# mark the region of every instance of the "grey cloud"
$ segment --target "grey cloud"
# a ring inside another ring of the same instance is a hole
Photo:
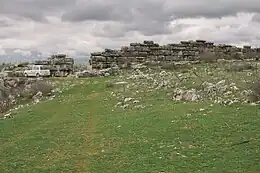
[[[260,12],[260,1],[256,0],[250,0],[246,1],[238,0],[215,1],[197,0],[198,1],[191,0],[173,1],[167,0],[163,1],[155,0],[134,0],[130,1],[116,0],[111,0],[109,1],[86,1],[85,5],[80,4],[69,11],[65,12],[62,17],[63,21],[77,22],[88,21],[117,21],[125,24],[124,28],[125,32],[132,31],[138,31],[147,36],[162,34],[169,34],[174,32],[168,28],[170,21],[174,18],[198,17],[205,16],[203,17],[215,18],[230,15],[234,15],[238,12]]]
[[[82,6],[75,7],[70,10],[64,14],[63,13],[62,20],[65,21],[70,21],[79,22],[88,20],[101,21],[119,21],[128,20],[131,18],[128,13],[123,13],[124,9],[123,8],[125,7],[116,6],[112,4],[102,3],[97,2],[93,2]]]
[[[194,1],[189,3],[190,0],[183,0],[179,5],[177,2],[176,6],[174,5],[169,7],[172,11],[176,17],[202,17],[213,18],[217,18],[230,15],[234,15],[239,12],[259,12],[260,10],[260,2],[257,0],[250,0],[246,1],[242,0],[236,0],[216,1],[202,1],[204,0]]]
[[[124,37],[126,33],[125,28],[126,27],[122,24],[118,22],[110,22],[108,23],[100,23],[96,24],[97,27],[93,29],[93,31],[92,32],[94,36],[101,37]]]
[[[189,27],[193,26],[195,25],[189,24],[185,24],[179,23],[181,24],[174,24],[172,28],[171,29],[172,32],[175,33],[181,32],[182,30]]]
[[[127,21],[139,18],[139,17],[149,19],[166,21],[171,20],[173,15],[177,18],[182,17],[196,17],[200,16],[209,17],[220,17],[228,15],[234,15],[238,12],[260,12],[260,0],[230,0],[220,1],[198,0],[197,1],[191,0],[184,0],[180,1],[166,0],[162,1],[156,0],[141,0],[143,1],[135,0],[130,1],[116,0],[111,0],[109,1],[86,1],[85,5],[76,6],[72,9],[64,14],[62,18],[65,21],[71,21],[78,22],[88,20],[92,20],[105,21],[109,20],[118,21]]]
[[[168,22],[152,21],[150,22],[144,21],[142,22],[134,22],[130,24],[126,25],[125,29],[128,31],[137,31],[144,35],[145,36],[151,36],[164,34],[168,34],[172,33],[172,31],[169,27],[169,23]]]
[[[3,29],[0,33],[0,39],[3,39],[1,40],[5,39],[9,39],[14,38],[19,36],[19,32],[9,31],[9,33],[7,29],[4,30]]]
[[[8,35],[4,35],[0,33],[0,39],[6,39],[11,37]]]
[[[9,27],[14,25],[12,24],[10,24],[7,20],[3,19],[0,19],[0,27]]]
[[[253,17],[251,22],[251,14],[244,14],[231,18],[220,18],[224,16],[234,15],[238,12],[259,12],[260,5],[260,0],[221,0],[217,1],[203,0],[183,0],[179,1],[175,0],[96,0],[81,0],[82,3],[78,0],[59,0],[0,0],[0,44],[4,47],[6,53],[11,55],[15,49],[27,50],[32,52],[32,56],[44,56],[55,51],[75,51],[69,48],[74,47],[78,54],[89,55],[89,52],[103,48],[118,48],[122,45],[128,45],[129,42],[137,42],[149,37],[149,39],[167,42],[197,38],[199,37],[216,42],[227,43],[237,43],[243,41],[257,40],[259,34],[257,31],[260,25],[260,18],[258,14]],[[176,23],[170,26],[172,20],[181,18],[195,18],[186,20],[175,20]],[[51,23],[40,23],[46,21],[47,16]],[[219,18],[219,20],[207,20],[207,18]],[[202,16],[206,19],[195,19]],[[14,50],[7,50],[6,48],[14,48]],[[59,16],[63,14],[60,21]],[[27,22],[28,19],[35,20]],[[236,17],[241,21],[237,22]],[[248,23],[249,28],[245,28]]]
[[[90,21],[88,20],[102,22],[109,21],[115,21],[120,22],[123,26],[122,31],[125,33],[129,31],[138,31],[147,36],[157,34],[166,34],[171,32],[167,29],[171,16],[171,12],[163,9],[164,8],[162,3],[158,1],[150,1],[146,0],[144,1],[140,1],[134,0],[130,2],[128,1],[123,1],[116,0],[112,1],[107,1],[104,3],[93,1],[90,3],[76,7],[62,16],[62,21],[71,21],[75,22]],[[114,34],[108,35],[112,37],[118,36]],[[95,31],[96,35],[99,35],[98,31]],[[119,37],[123,36],[120,31]],[[104,31],[99,34],[104,35]]]
[[[238,12],[242,11],[247,12],[260,12],[260,0],[230,0],[220,1],[198,0],[197,1],[191,0],[184,0],[180,1],[168,0],[160,1],[162,0],[134,0],[130,1],[122,0],[111,0],[107,1],[103,0],[80,0],[84,3],[77,4],[78,0],[0,0],[0,14],[5,14],[11,16],[18,16],[28,18],[37,21],[45,21],[45,15],[49,12],[64,12],[62,19],[64,21],[68,21],[79,22],[88,20],[107,21],[113,21],[130,22],[142,17],[147,24],[152,20],[161,21],[162,23],[171,20],[173,15],[177,18],[184,17],[194,17],[198,16],[213,17],[219,17],[229,15],[233,15]]]
[[[8,54],[12,53],[15,49],[16,48],[6,48],[4,49],[7,54]]]
[[[0,14],[2,14],[7,15],[11,17],[15,17],[17,16],[26,18],[37,21],[45,21],[45,14],[49,12],[57,11],[61,10],[65,10],[69,7],[71,7],[75,5],[76,4],[76,0],[1,0],[0,3]]]
[[[67,21],[79,22],[88,20],[99,21],[109,21],[109,20],[113,21],[130,22],[134,20],[142,18],[145,19],[161,20],[164,21],[169,19],[168,11],[163,9],[163,3],[156,1],[150,1],[146,0],[140,1],[135,0],[129,1],[111,0],[113,1],[89,1],[84,5],[77,6],[73,9],[67,12],[62,16],[62,20]]]
[[[170,14],[172,12],[163,9],[163,3],[156,1],[150,1],[146,0],[140,1],[135,0],[129,1],[125,1],[113,0],[108,2],[102,1],[104,2],[98,1],[89,1],[84,5],[77,6],[62,15],[62,20],[67,21],[79,22],[88,20],[101,21],[109,21],[109,20],[113,21],[130,22],[140,18],[158,20],[165,21],[169,20]]]
[[[259,22],[260,22],[260,13],[255,14],[252,18],[252,21]]]

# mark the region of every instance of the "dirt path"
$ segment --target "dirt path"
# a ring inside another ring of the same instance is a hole
[[[84,173],[88,173],[89,171],[89,160],[91,156],[99,154],[98,153],[98,151],[94,148],[96,148],[94,143],[93,140],[95,132],[96,127],[98,122],[98,119],[94,112],[91,112],[88,116],[88,120],[86,132],[85,137],[85,144],[83,144],[85,151],[86,152],[82,153],[83,159],[78,162],[77,167],[77,172]],[[90,94],[88,97],[90,100],[98,96],[98,93],[92,93],[94,94]]]
[[[86,150],[86,153],[84,153],[84,157],[77,166],[79,171],[77,172],[87,173],[88,171],[88,167],[89,163],[88,161],[91,156],[96,153],[93,148],[93,134],[95,131],[95,130],[97,123],[97,119],[94,115],[90,115],[87,126],[86,136],[86,140],[84,145]]]

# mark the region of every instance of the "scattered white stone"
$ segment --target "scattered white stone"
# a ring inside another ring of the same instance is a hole
[[[123,103],[122,102],[118,102],[115,106],[117,107],[122,105]]]
[[[11,118],[12,118],[11,113],[8,113],[4,115],[4,119]]]
[[[250,103],[250,105],[255,106],[259,105],[260,104],[254,103]]]
[[[134,100],[133,103],[135,104],[141,102],[138,100]]]
[[[138,105],[136,106],[135,107],[135,108],[142,109],[143,109],[147,106],[142,105]]]
[[[195,89],[187,90],[185,90],[177,88],[174,91],[173,95],[173,99],[177,101],[198,101],[200,98],[200,96]]]
[[[125,109],[130,106],[128,105],[130,104],[124,104],[126,105],[120,106],[124,109]]]
[[[132,98],[125,98],[124,101],[124,103],[128,102],[134,99]]]
[[[116,82],[115,84],[119,85],[122,84],[126,84],[128,83],[123,81],[121,82]]]

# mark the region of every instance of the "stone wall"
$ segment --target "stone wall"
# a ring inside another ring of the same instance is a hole
[[[53,55],[46,60],[41,60],[35,61],[34,65],[35,64],[42,65],[47,65],[52,70],[54,70],[59,71],[57,70],[66,71],[73,71],[74,59],[67,56],[68,55],[62,54],[56,54],[58,55]]]
[[[120,50],[116,50],[106,49],[102,52],[97,52],[91,53],[90,61],[89,62],[93,69],[101,69],[113,67],[114,65],[118,65],[120,67],[125,67],[134,64],[148,62],[152,62],[167,63],[179,61],[197,61],[201,59],[202,55],[209,52],[219,59],[246,59],[258,58],[260,54],[260,48],[255,48],[253,49],[249,46],[245,46],[241,48],[229,45],[216,45],[212,42],[208,42],[204,40],[197,40],[195,41],[181,41],[180,43],[176,44],[159,45],[159,44],[152,41],[143,41],[143,43],[132,43],[128,46],[123,46]]]

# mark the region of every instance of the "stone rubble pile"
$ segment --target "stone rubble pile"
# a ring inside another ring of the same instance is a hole
[[[22,62],[24,63],[12,64],[13,63],[8,64],[4,64],[2,68],[0,73],[1,77],[7,76],[10,77],[24,77],[24,70],[28,69],[28,67],[29,63],[27,62]]]
[[[214,79],[215,82],[204,80],[200,82],[199,86],[195,85],[189,86],[186,85],[189,80],[195,80],[194,76],[192,72],[182,73],[177,73],[163,70],[159,71],[148,69],[141,70],[139,69],[135,69],[125,75],[118,76],[114,84],[120,83],[124,83],[124,90],[119,91],[119,93],[113,93],[113,96],[116,96],[119,100],[119,104],[115,105],[123,108],[129,107],[131,101],[136,100],[142,101],[138,96],[143,93],[153,92],[157,90],[163,90],[167,91],[169,96],[175,101],[193,102],[204,101],[209,101],[212,103],[214,103],[226,105],[230,105],[236,103],[252,103],[249,97],[252,92],[250,89],[244,89],[240,87],[235,83],[230,81],[222,80],[216,76]],[[132,93],[132,95],[124,96],[125,90]],[[125,97],[133,98],[130,101],[123,101]]]
[[[70,80],[66,81],[51,81],[51,82],[39,79],[17,78],[11,79],[10,77],[9,81],[15,81],[12,83],[17,83],[17,81],[21,81],[21,80],[25,81],[24,85],[16,85],[16,88],[12,85],[7,88],[12,88],[14,89],[19,88],[19,92],[15,94],[15,93],[8,92],[10,99],[2,98],[0,102],[0,105],[4,105],[2,104],[5,103],[5,107],[1,107],[0,112],[5,114],[0,115],[0,119],[2,118],[3,119],[12,118],[18,109],[30,106],[39,103],[39,102],[44,100],[45,101],[53,100],[54,98],[58,98],[60,99],[65,96],[61,95],[61,93],[70,89],[76,85],[75,81]],[[26,99],[26,100],[25,104],[21,104],[20,105],[18,101],[22,99]],[[83,84],[81,80],[79,84]]]
[[[52,95],[52,89],[53,89],[52,85],[44,81],[39,79],[19,78],[1,78],[0,81],[0,113],[3,113],[7,111],[12,107],[17,104],[17,101],[26,99],[31,99],[33,102],[38,103],[41,99],[44,96],[48,96]]]
[[[224,104],[231,104],[241,102],[248,102],[247,97],[244,97],[244,94],[239,97],[236,96],[236,94],[239,90],[235,83],[228,84],[227,85],[225,80],[222,80],[216,83],[204,82],[201,87],[200,89],[182,89],[178,88],[174,90],[173,95],[173,100],[180,101],[194,101],[209,100],[215,103]]]
[[[179,88],[175,88],[177,89],[174,89],[173,94],[173,100],[178,101],[199,101],[201,98],[200,94],[199,93],[199,92],[194,89],[187,90]]]
[[[260,48],[255,48],[253,49],[249,46],[245,46],[241,48],[229,45],[216,45],[212,42],[208,42],[204,40],[198,40],[194,41],[182,41],[177,44],[169,44],[160,46],[159,44],[152,41],[145,41],[142,43],[130,43],[130,46],[124,46],[119,50],[115,50],[107,49],[103,52],[97,52],[91,53],[90,61],[89,62],[93,69],[98,69],[109,68],[117,65],[121,68],[127,68],[133,65],[148,62],[154,62],[167,63],[179,61],[198,61],[201,57],[204,52],[211,52],[220,59],[254,59],[259,58],[260,52]]]
[[[92,77],[94,77],[109,76],[118,74],[118,69],[119,71],[118,67],[111,67],[113,68],[108,68],[99,70],[93,69],[95,70],[85,70],[77,72],[75,72],[75,76],[79,78]]]
[[[136,69],[136,70],[132,72],[130,76],[126,77],[127,80],[129,80],[133,81],[136,87],[141,86],[145,88],[153,89],[157,89],[156,90],[164,88],[165,89],[174,88],[176,85],[176,81],[175,83],[174,77],[171,72],[161,71],[158,73],[153,73],[155,72],[150,69],[148,71],[144,72],[138,69]]]

